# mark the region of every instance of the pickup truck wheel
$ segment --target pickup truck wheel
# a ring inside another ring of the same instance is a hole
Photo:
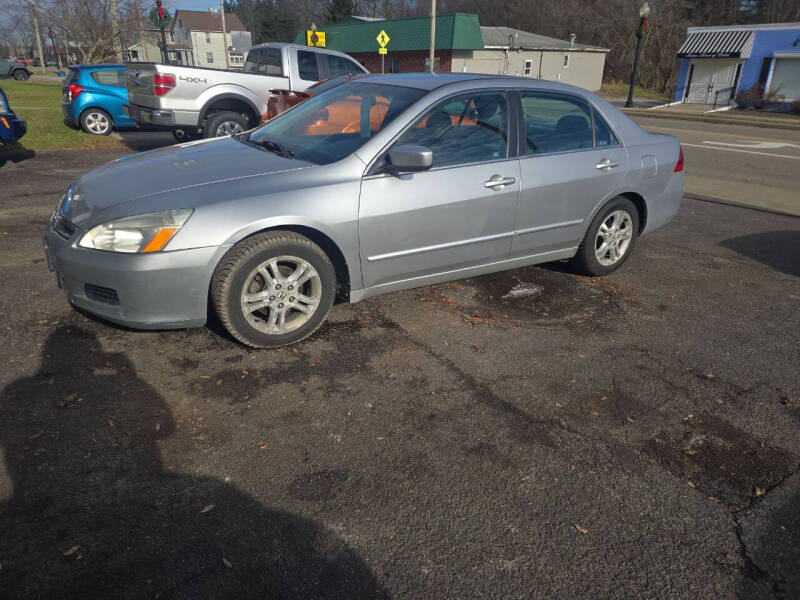
[[[214,114],[207,122],[204,131],[203,138],[220,137],[228,136],[244,132],[249,128],[248,120],[240,114],[230,111],[223,111]]]
[[[87,133],[94,135],[108,135],[111,131],[113,126],[113,122],[109,114],[104,110],[96,108],[89,108],[82,113],[80,117],[80,124],[82,129]]]
[[[15,80],[22,81],[29,79],[30,74],[27,70],[23,69],[17,69],[13,71],[13,76]]]
[[[245,345],[260,348],[273,348],[297,342],[312,334],[324,321],[333,304],[336,293],[336,278],[334,268],[329,258],[319,246],[302,235],[287,231],[271,231],[245,239],[227,252],[215,270],[211,286],[211,298],[221,322],[232,336]]]

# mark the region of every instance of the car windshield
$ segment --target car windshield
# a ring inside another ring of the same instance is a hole
[[[425,94],[424,90],[391,85],[359,83],[345,83],[306,101],[255,130],[243,140],[290,157],[322,165],[337,161],[353,153],[402,112]]]
[[[10,113],[10,109],[6,98],[5,95],[1,89],[0,92],[0,113]]]

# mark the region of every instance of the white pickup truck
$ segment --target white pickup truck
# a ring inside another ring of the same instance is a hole
[[[348,55],[330,50],[284,43],[268,43],[255,46],[249,50],[243,71],[222,70],[153,63],[126,63],[127,85],[129,103],[124,109],[130,117],[141,124],[171,129],[178,140],[200,137],[213,137],[241,132],[256,126],[267,111],[270,89],[303,90],[319,81],[349,74],[366,73],[366,69]]]

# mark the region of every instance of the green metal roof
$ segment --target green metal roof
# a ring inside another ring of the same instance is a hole
[[[387,47],[389,52],[397,51],[428,50],[430,43],[430,17],[417,17],[411,18],[365,22],[349,22],[321,27],[317,30],[326,32],[326,48],[348,53],[369,52],[377,52],[379,46],[376,39],[381,30],[385,30],[390,39]],[[484,45],[477,14],[456,13],[436,16],[436,49],[482,49]],[[305,44],[305,30],[301,30],[295,39],[295,43]]]

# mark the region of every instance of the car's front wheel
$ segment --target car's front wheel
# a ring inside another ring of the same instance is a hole
[[[329,258],[319,246],[304,236],[288,231],[271,231],[245,239],[228,251],[214,272],[211,289],[212,300],[221,322],[232,336],[246,345],[261,348],[273,348],[297,342],[314,332],[323,322],[333,304],[336,293],[336,278],[334,268]]]
[[[17,69],[13,72],[13,76],[15,80],[22,81],[29,79],[30,74],[27,70],[23,69]]]
[[[618,268],[626,261],[632,250],[639,233],[639,214],[633,203],[627,198],[621,196],[613,199],[602,208],[592,221],[573,261],[573,265],[579,272],[592,276],[601,276],[609,274]]]
[[[94,135],[108,135],[111,131],[113,127],[113,123],[109,114],[104,110],[95,108],[91,108],[86,110],[81,114],[80,121],[81,128],[87,133]]]

